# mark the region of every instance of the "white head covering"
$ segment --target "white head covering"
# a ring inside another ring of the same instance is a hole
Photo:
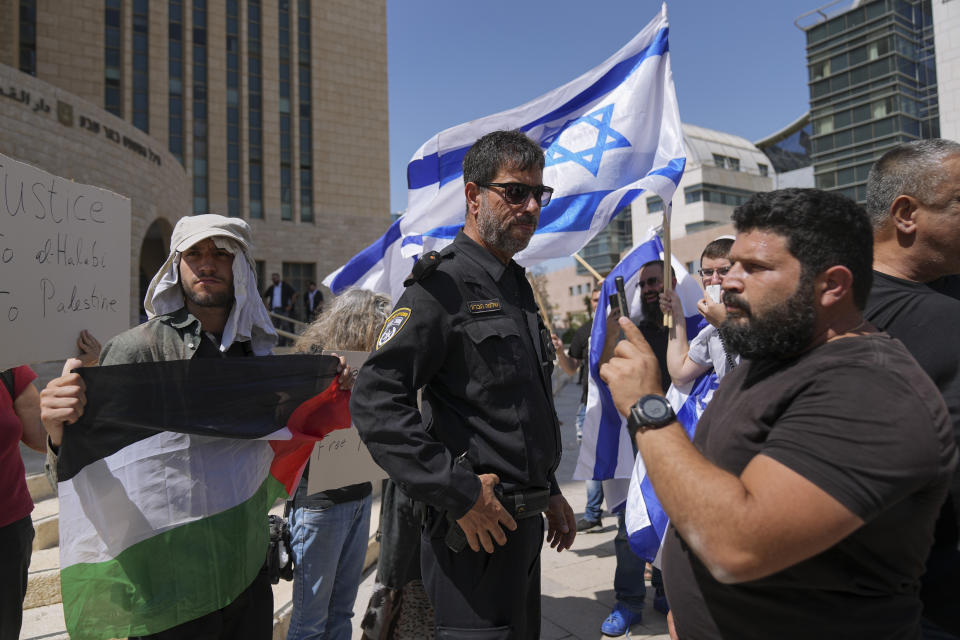
[[[144,301],[144,307],[149,317],[171,313],[183,307],[185,303],[179,279],[179,267],[181,252],[207,238],[211,238],[217,247],[229,251],[235,256],[232,267],[235,300],[222,334],[220,349],[223,353],[236,341],[250,341],[255,355],[269,355],[277,339],[277,334],[259,295],[253,261],[249,254],[250,244],[250,226],[242,219],[210,214],[181,217],[172,233],[170,254],[150,283]]]

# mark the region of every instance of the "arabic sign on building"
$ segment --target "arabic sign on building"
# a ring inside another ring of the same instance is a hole
[[[116,130],[87,115],[79,115],[76,123],[78,127],[97,135],[102,135],[109,140],[139,155],[158,166],[162,165],[161,156],[145,145],[135,139]],[[43,96],[35,97],[30,91],[11,85],[5,88],[0,86],[0,96],[20,103],[25,107],[41,115],[51,113],[51,106]],[[74,127],[74,112],[73,105],[63,101],[57,100],[56,109],[56,119],[61,125]]]

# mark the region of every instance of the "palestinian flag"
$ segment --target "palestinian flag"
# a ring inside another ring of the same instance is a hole
[[[62,601],[67,630],[74,639],[108,639],[156,633],[226,606],[251,584],[264,562],[269,541],[267,512],[279,497],[286,497],[295,489],[314,442],[333,430],[350,427],[349,393],[339,389],[336,377],[338,359],[329,356],[293,355],[246,358],[214,358],[109,366],[79,370],[86,383],[88,403],[81,421],[66,427],[58,461]]]

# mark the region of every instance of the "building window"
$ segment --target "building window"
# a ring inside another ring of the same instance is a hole
[[[262,69],[261,46],[261,9],[260,0],[248,0],[248,34],[247,38],[248,56],[248,143],[249,211],[250,218],[257,219],[263,218],[263,175],[262,152]]]
[[[718,154],[713,154],[713,158],[715,166],[735,171],[740,171],[740,163],[738,158],[731,157]]]
[[[308,283],[312,281],[316,281],[316,267],[315,263],[302,263],[284,262],[282,265],[282,279],[294,288],[293,289],[300,294],[306,292]]]
[[[648,197],[646,201],[648,214],[651,214],[664,211],[664,204],[662,200],[659,196]]]
[[[241,182],[240,178],[241,166],[240,131],[240,55],[239,0],[226,0],[226,56],[227,148],[227,211],[230,216],[241,216]]]
[[[289,0],[279,0],[279,29],[278,33],[279,67],[279,100],[280,122],[280,159],[281,219],[286,221],[293,220],[292,209],[292,144],[291,95],[290,11]]]
[[[712,184],[699,184],[684,188],[685,202],[688,204],[701,201],[733,206],[738,206],[744,204],[754,192],[747,190]]]
[[[310,0],[298,0],[298,69],[299,127],[300,195],[300,221],[305,222],[312,222],[314,218],[313,213],[313,204],[312,155],[313,151],[311,118],[312,110],[310,38]]]
[[[36,0],[20,0],[19,5],[19,70],[25,73],[36,76],[36,29],[37,15]]]
[[[575,295],[574,288],[575,287],[571,286],[569,288],[569,294],[570,296],[574,296]]]
[[[148,0],[133,0],[132,9],[132,20],[133,34],[132,38],[133,56],[132,83],[132,121],[135,126],[145,132],[149,132],[149,54],[148,43],[149,35],[148,31],[149,13]]]
[[[171,154],[184,164],[184,104],[183,89],[184,67],[183,18],[183,0],[170,0],[168,6],[168,48],[169,68],[168,111],[168,146]]]
[[[760,176],[765,177],[769,177],[769,168],[766,164],[758,163],[758,169]]]
[[[122,110],[122,10],[122,0],[105,0],[105,33],[104,37],[105,55],[105,82],[104,105],[105,110],[119,117],[123,117]]]
[[[193,205],[194,213],[205,213],[209,210],[208,199],[208,150],[207,146],[208,136],[207,75],[207,21],[206,0],[193,0],[193,117]]]
[[[262,292],[265,288],[266,279],[265,272],[265,261],[261,260],[255,260],[255,273],[257,280],[257,289]]]
[[[690,234],[706,229],[717,226],[722,223],[707,220],[685,225],[685,230],[686,234]]]

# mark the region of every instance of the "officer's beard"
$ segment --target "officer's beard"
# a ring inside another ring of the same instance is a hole
[[[505,254],[514,255],[527,247],[532,236],[511,233],[511,227],[517,223],[529,224],[536,227],[538,220],[537,216],[530,214],[523,214],[519,216],[510,216],[501,222],[488,206],[484,198],[477,215],[477,231],[486,246],[492,247]]]

